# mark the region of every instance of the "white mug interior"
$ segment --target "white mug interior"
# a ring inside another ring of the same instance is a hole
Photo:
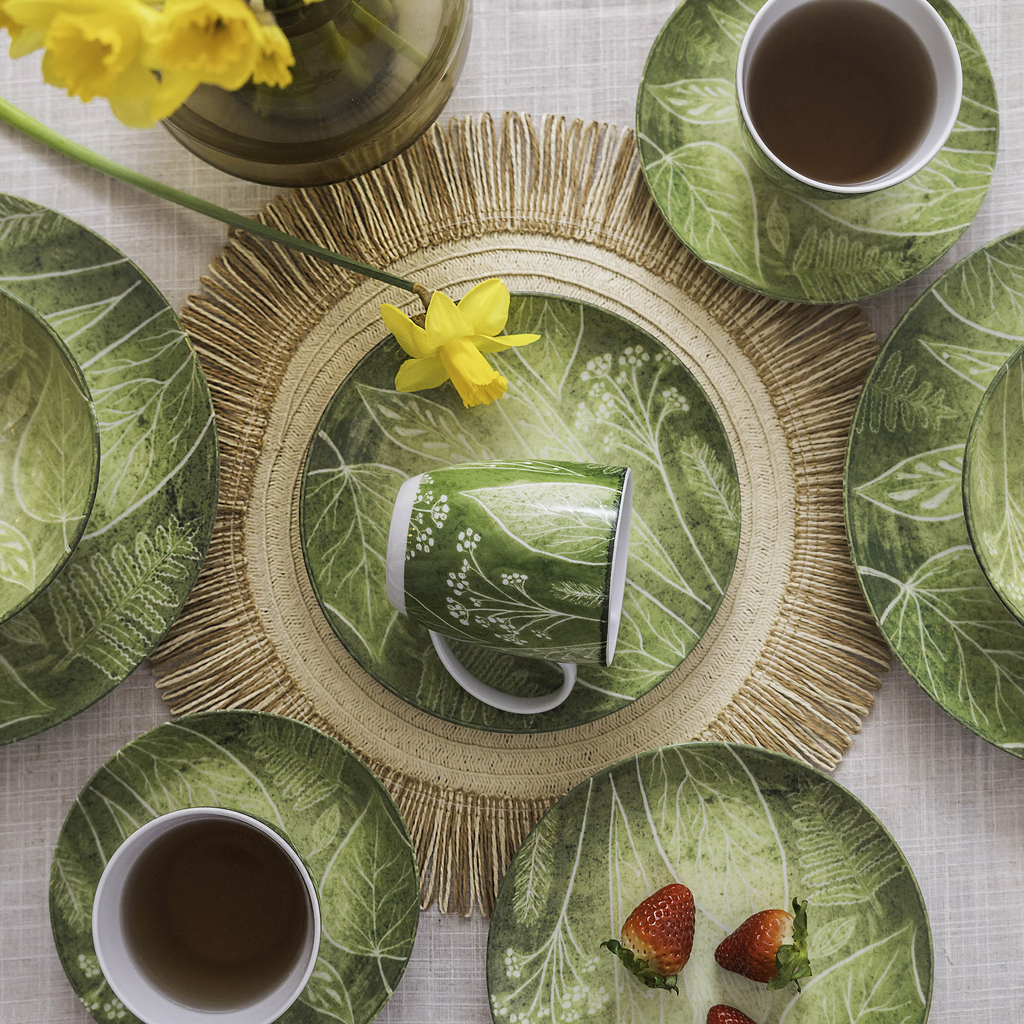
[[[315,967],[321,936],[321,919],[316,888],[301,859],[288,842],[262,822],[245,814],[227,809],[209,807],[174,811],[151,820],[125,839],[108,862],[101,876],[94,900],[92,919],[92,937],[100,969],[113,992],[129,1011],[146,1024],[233,1024],[271,1024],[294,1003],[306,985]],[[126,886],[131,870],[142,854],[156,839],[185,824],[216,819],[237,821],[264,834],[285,854],[299,873],[309,898],[309,913],[302,954],[278,986],[257,1000],[235,1008],[215,1009],[188,1006],[161,989],[136,961],[127,936],[122,911]]]
[[[738,104],[742,118],[756,145],[786,175],[811,187],[839,195],[871,193],[891,187],[921,171],[935,156],[946,142],[955,125],[962,99],[962,69],[955,41],[944,21],[927,0],[887,0],[883,3],[867,0],[857,2],[880,6],[901,19],[920,40],[932,64],[936,83],[936,100],[931,122],[915,150],[898,165],[883,175],[861,182],[838,184],[817,180],[801,173],[780,160],[763,141],[754,124],[748,109],[746,82],[753,57],[768,32],[782,17],[799,8],[820,0],[767,0],[754,17],[743,38],[737,63],[736,84]]]
[[[483,683],[462,666],[443,637],[430,630],[432,642],[445,669],[468,692],[485,703],[502,710],[523,714],[535,714],[550,710],[564,702],[572,691],[577,677],[573,663],[557,663],[563,672],[563,684],[550,694],[533,698],[515,697]],[[631,470],[627,468],[624,476],[615,534],[612,544],[609,577],[609,610],[605,649],[605,664],[611,664],[621,623],[626,580],[633,494],[633,478]],[[386,556],[386,592],[390,603],[401,614],[406,614],[404,571],[409,530],[414,503],[423,473],[405,481],[399,491],[391,517]]]

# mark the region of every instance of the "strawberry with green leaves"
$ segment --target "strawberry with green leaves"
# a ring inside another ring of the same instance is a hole
[[[800,988],[798,979],[810,976],[812,972],[808,958],[806,902],[793,899],[793,915],[781,909],[764,910],[751,916],[719,944],[715,952],[715,959],[721,967],[767,985],[770,990],[782,989],[792,981]]]
[[[756,1024],[753,1020],[741,1011],[731,1006],[723,1004],[718,1004],[709,1009],[706,1024]]]
[[[673,883],[663,887],[640,903],[627,918],[620,931],[620,940],[609,939],[601,945],[620,958],[627,969],[642,983],[650,988],[659,988],[679,993],[675,978],[689,960],[693,942],[695,922],[695,905],[691,891],[682,883]]]

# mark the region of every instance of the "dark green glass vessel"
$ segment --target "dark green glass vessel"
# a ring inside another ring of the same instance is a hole
[[[292,84],[283,89],[249,83],[236,92],[203,85],[164,124],[178,141],[208,163],[237,177],[278,186],[310,186],[345,180],[384,163],[414,142],[437,118],[451,94],[463,64],[470,36],[472,0],[323,0],[312,4],[282,0],[274,10],[281,28],[289,38],[296,61]]]

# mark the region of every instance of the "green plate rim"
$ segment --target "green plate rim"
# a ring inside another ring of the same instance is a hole
[[[38,211],[52,213],[73,225],[76,230],[84,233],[121,258],[164,305],[182,336],[202,377],[204,390],[210,409],[210,417],[207,428],[213,448],[212,453],[210,488],[214,496],[204,526],[194,535],[197,554],[194,567],[187,577],[182,577],[182,591],[175,607],[168,614],[162,630],[150,645],[149,649],[119,681],[106,684],[103,690],[75,708],[46,717],[44,724],[15,736],[9,736],[0,727],[0,747],[37,735],[69,720],[91,707],[121,684],[147,659],[163,640],[181,613],[202,570],[213,536],[219,503],[220,483],[220,462],[217,420],[208,381],[189,333],[182,324],[179,315],[149,275],[121,249],[109,241],[98,232],[63,212],[9,192],[0,190],[0,199],[10,198],[31,204]],[[102,439],[99,473],[102,480]]]
[[[394,340],[393,334],[387,334],[360,357],[340,382],[328,401],[306,446],[300,473],[299,504],[299,534],[304,566],[319,608],[335,639],[368,676],[411,707],[445,722],[477,731],[505,735],[537,735],[562,731],[599,721],[618,711],[623,707],[609,708],[596,715],[565,725],[551,725],[515,731],[492,726],[472,724],[451,715],[445,715],[414,702],[364,665],[363,661],[352,651],[335,629],[311,567],[306,543],[305,500],[310,460],[320,428],[346,383],[381,347]],[[705,400],[727,444],[734,475],[738,478],[738,466],[734,449],[718,408],[686,361],[649,331],[624,316],[588,300],[546,292],[517,290],[512,293],[513,298],[555,299],[579,304],[585,308],[592,308],[636,330],[660,349],[668,353],[688,376]],[[690,654],[716,620],[727,595],[734,575],[742,543],[742,493],[736,538],[727,575],[723,582],[722,592],[702,634],[690,649]],[[640,696],[645,696],[656,688],[685,662],[685,657]]]
[[[881,634],[900,664],[927,696],[954,720],[990,745],[1012,756],[1024,759],[1024,743],[1018,748],[1007,747],[994,738],[984,734],[976,724],[948,708],[933,696],[909,669],[893,646],[880,623],[861,574],[856,569],[856,554],[853,543],[850,472],[855,433],[852,427],[857,421],[867,394],[867,383],[889,349],[891,343],[903,326],[929,298],[937,286],[966,262],[982,251],[1019,235],[1024,239],[1024,228],[1015,228],[981,245],[958,260],[924,290],[902,315],[880,348],[854,411],[843,467],[843,511],[848,550],[860,590]]]
[[[660,215],[682,244],[700,261],[731,282],[758,294],[782,301],[808,305],[828,305],[859,302],[883,294],[906,284],[943,258],[957,243],[971,224],[967,222],[945,249],[900,279],[881,289],[863,294],[844,296],[835,295],[824,299],[810,299],[770,290],[767,286],[761,287],[706,262],[697,250],[678,232],[658,201],[651,183],[639,138],[642,130],[641,108],[648,74],[654,54],[679,12],[691,0],[681,0],[659,30],[648,52],[640,78],[634,110],[634,121],[637,138],[637,155],[645,184]],[[985,193],[971,218],[976,217],[991,188],[998,161],[1002,124],[997,98],[995,136],[992,167]],[[946,0],[955,17],[961,21],[969,39],[973,41],[985,62],[994,89],[995,79],[988,61],[972,28],[951,0]],[[757,8],[750,12],[752,17],[767,0],[756,0]],[[780,186],[775,186],[776,193],[786,194]],[[927,0],[932,6],[939,10],[934,0]],[[730,69],[735,79],[735,64]],[[738,107],[735,116],[740,117]]]
[[[529,832],[522,845],[526,845],[530,836],[559,805],[568,800],[597,778],[611,773],[643,758],[677,750],[725,749],[741,752],[751,752],[790,764],[833,786],[863,809],[899,852],[921,907],[929,935],[929,981],[923,1020],[928,1020],[935,989],[935,945],[928,906],[912,865],[900,845],[875,812],[859,797],[829,774],[798,758],[760,746],[729,741],[697,740],[686,743],[673,744],[652,748],[624,758],[596,772],[572,788],[549,808]],[[493,928],[489,927],[485,955],[488,1007],[495,1024],[499,1024],[491,1011],[493,993],[490,965],[491,961]],[[495,899],[496,908],[514,877],[515,856],[504,874]]]
[[[983,395],[972,421],[965,448],[962,490],[966,525],[972,548],[993,590],[1007,609],[1020,623],[1024,626],[1024,608],[1018,608],[1003,592],[991,570],[991,560],[977,533],[978,527],[974,517],[974,505],[971,489],[971,482],[974,476],[979,439],[978,428],[983,415],[998,387],[1005,378],[1012,364],[1019,362],[1024,366],[1024,342],[1008,358],[996,374]]]
[[[283,715],[246,709],[229,709],[198,712],[178,717],[153,727],[133,737],[111,754],[81,786],[78,793],[87,789],[95,779],[103,773],[107,764],[119,756],[124,749],[170,726],[199,720],[240,718],[263,719],[285,722],[290,727],[307,730],[322,742],[339,746],[349,757],[351,763],[379,793],[402,826],[409,846],[416,893],[420,893],[421,877],[415,853],[416,848],[404,817],[392,795],[366,763],[346,744],[311,725]],[[53,894],[57,850],[68,826],[70,815],[77,803],[77,794],[62,822],[50,861],[50,870],[47,876],[47,901],[51,935],[61,966],[76,997],[81,996],[72,983],[65,951],[56,939],[56,911]],[[419,931],[420,915],[419,897],[414,914],[409,956],[402,965],[391,994],[385,993],[381,1002],[361,1024],[367,1024],[375,1018],[397,989],[407,970]],[[85,1009],[96,1021],[101,1019]],[[197,803],[189,806],[209,806]],[[271,822],[266,823],[280,832]],[[318,899],[322,903],[322,898],[318,892]]]

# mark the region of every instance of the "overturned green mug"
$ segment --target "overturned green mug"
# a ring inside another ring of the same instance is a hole
[[[386,584],[389,601],[401,613],[426,626],[443,665],[461,686],[480,700],[503,710],[529,715],[553,709],[567,698],[575,682],[577,662],[611,663],[623,608],[632,495],[632,477],[628,468],[540,460],[461,464],[408,479],[399,491],[391,521],[387,551]],[[563,685],[553,693],[531,698],[515,697],[480,682],[458,662],[445,638],[451,638],[511,654],[557,662],[563,670]]]

